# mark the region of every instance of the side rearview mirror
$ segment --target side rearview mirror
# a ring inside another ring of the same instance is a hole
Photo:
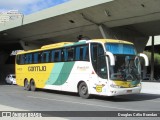
[[[149,66],[149,60],[147,56],[148,55],[146,55],[142,53],[140,53],[139,56],[144,58],[145,64],[145,66]]]
[[[107,51],[106,54],[109,58],[110,60],[110,65],[113,66],[115,65],[115,60],[114,55],[110,52]]]

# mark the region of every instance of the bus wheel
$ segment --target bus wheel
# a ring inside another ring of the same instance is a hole
[[[13,85],[13,82],[11,82],[10,85]]]
[[[31,88],[29,83],[28,80],[25,80],[24,85],[25,90],[30,91]]]
[[[88,88],[85,82],[84,82],[80,83],[80,84],[78,88],[78,92],[80,96],[80,97],[85,98],[86,98],[86,99],[90,97],[90,94],[88,92]]]
[[[31,88],[31,91],[36,91],[36,88],[34,80],[31,80],[30,84]]]

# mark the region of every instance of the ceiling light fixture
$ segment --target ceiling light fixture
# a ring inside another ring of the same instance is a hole
[[[7,36],[8,35],[5,31],[5,33],[3,33],[3,36]]]
[[[69,20],[70,23],[76,23],[72,20]]]
[[[145,7],[145,5],[143,4],[140,5],[143,7]]]

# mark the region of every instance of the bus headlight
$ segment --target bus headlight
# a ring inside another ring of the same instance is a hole
[[[137,86],[137,87],[141,87],[141,83],[140,82]]]

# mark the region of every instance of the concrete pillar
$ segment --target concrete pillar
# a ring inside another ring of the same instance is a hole
[[[104,39],[113,39],[113,37],[111,29],[110,29],[103,25],[100,25],[98,26],[102,36]]]
[[[151,80],[154,80],[154,36],[152,36],[152,45],[151,58]]]

